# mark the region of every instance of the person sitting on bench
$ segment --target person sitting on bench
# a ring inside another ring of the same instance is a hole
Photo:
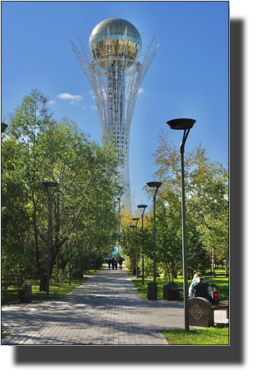
[[[189,288],[189,294],[190,298],[195,297],[201,297],[207,299],[210,303],[214,303],[213,296],[213,291],[209,283],[204,280],[199,273],[196,273]]]

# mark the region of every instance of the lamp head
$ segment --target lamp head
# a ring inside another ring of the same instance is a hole
[[[135,228],[137,226],[135,225],[130,225],[131,228]]]
[[[141,204],[136,206],[139,208],[141,208],[146,209],[147,205]]]
[[[181,119],[174,119],[166,122],[172,130],[184,130],[191,129],[196,122],[196,120],[184,118],[179,118]]]
[[[159,188],[161,186],[162,182],[154,181],[152,182],[148,182],[147,185],[151,188]]]
[[[134,218],[131,219],[137,221],[140,219],[138,217],[134,217]]]
[[[55,187],[59,184],[57,182],[47,181],[43,182],[43,183],[46,188],[50,188]]]

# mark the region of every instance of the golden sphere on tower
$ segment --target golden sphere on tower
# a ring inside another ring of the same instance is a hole
[[[114,18],[106,19],[98,24],[93,30],[90,36],[89,45],[90,52],[94,60],[103,68],[110,66],[114,59],[119,58],[118,65],[121,66],[131,67],[138,58],[141,52],[142,44],[138,30],[129,22],[123,19],[118,18]],[[126,39],[124,39],[124,35],[127,27],[127,32]]]

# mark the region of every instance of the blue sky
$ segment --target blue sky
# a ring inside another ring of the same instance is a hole
[[[131,191],[136,204],[150,202],[142,189],[146,182],[153,180],[153,174],[157,168],[153,164],[152,154],[158,146],[157,137],[163,129],[178,147],[181,143],[182,133],[170,130],[166,122],[171,119],[185,117],[197,120],[188,138],[185,150],[190,151],[200,143],[206,150],[207,157],[211,160],[221,162],[226,168],[228,164],[228,38],[228,2],[2,2],[2,120],[20,104],[24,96],[30,93],[31,89],[38,88],[54,103],[49,105],[56,119],[60,120],[65,116],[77,123],[80,130],[91,135],[91,139],[101,143],[102,131],[91,88],[71,48],[71,41],[80,48],[77,34],[87,46],[91,30],[101,21],[114,16],[116,8],[116,16],[130,21],[143,35],[143,50],[155,34],[156,36],[153,47],[160,43],[159,50],[141,86],[142,93],[138,95],[131,127],[130,158],[130,173]],[[66,93],[73,96],[81,96],[82,100],[60,99],[59,95]]]

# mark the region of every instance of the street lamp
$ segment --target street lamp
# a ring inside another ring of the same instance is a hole
[[[156,273],[156,233],[155,214],[155,207],[156,195],[159,187],[161,186],[162,182],[154,181],[152,182],[148,182],[147,185],[151,188],[156,188],[155,193],[153,197],[154,209],[154,282],[148,282],[148,292],[148,299],[157,299],[157,292]]]
[[[50,239],[51,221],[51,195],[49,191],[49,188],[53,188],[57,186],[59,184],[56,182],[46,181],[42,183],[45,185],[43,186],[45,186],[48,193],[49,199],[49,214],[48,233],[48,251],[47,270],[47,298],[49,298],[49,286],[50,260]]]
[[[184,130],[184,132],[181,145],[180,144],[181,162],[181,171],[182,193],[182,242],[183,262],[184,284],[184,300],[185,322],[185,330],[189,332],[189,321],[188,298],[188,286],[187,269],[186,246],[185,220],[185,200],[184,177],[184,147],[191,128],[192,128],[196,121],[192,119],[181,118],[183,119],[176,119],[166,122],[172,130]]]
[[[139,277],[138,274],[137,260],[137,228],[136,230],[136,275],[137,279]],[[132,219],[132,220],[137,221],[136,225],[136,229],[137,227],[137,225],[139,218],[137,217],[133,218]]]
[[[120,202],[121,198],[119,197],[117,197],[117,199],[119,203],[119,218],[118,233],[118,240],[120,244],[120,232],[121,234],[120,229]]]
[[[144,286],[144,263],[143,246],[141,242],[142,252],[142,283]],[[137,205],[138,208],[142,208],[143,210],[142,217],[141,215],[142,219],[142,240],[143,238],[143,219],[145,210],[147,206],[148,205],[140,204],[142,205]]]
[[[133,245],[134,243],[134,228],[136,228],[136,225],[130,225],[130,226],[133,230]],[[133,259],[132,270],[134,276],[134,251],[133,253]]]
[[[71,285],[71,243],[69,243],[69,285]],[[66,206],[65,209],[69,216],[71,217],[71,212],[73,208],[73,206]]]
[[[120,213],[120,199],[121,201],[120,197],[117,197],[117,199],[119,203],[119,215]]]

